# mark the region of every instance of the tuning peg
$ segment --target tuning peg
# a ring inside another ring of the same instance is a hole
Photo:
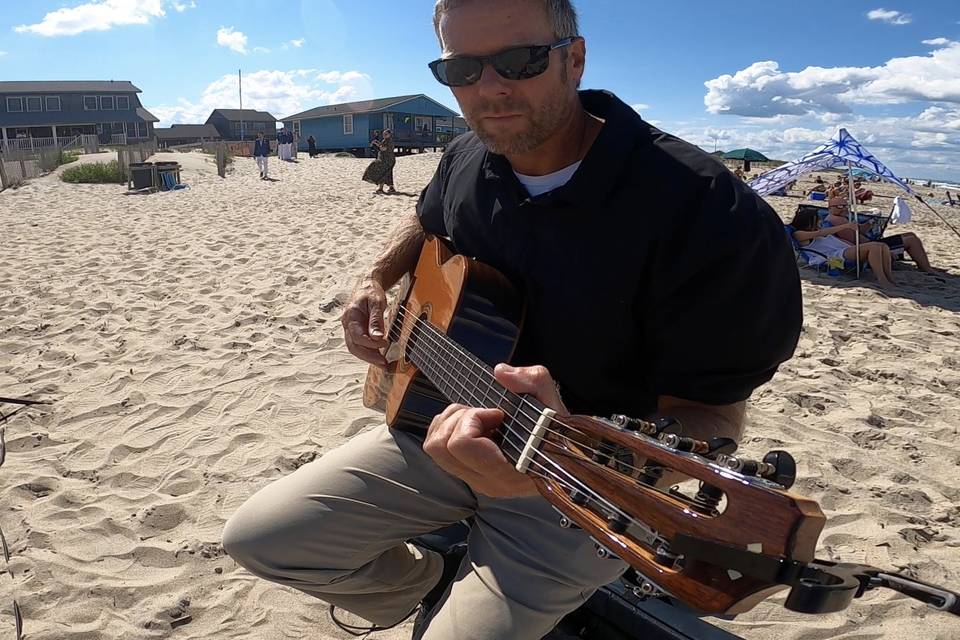
[[[708,446],[708,451],[705,456],[712,459],[719,455],[728,455],[734,453],[738,447],[737,443],[734,439],[723,437],[714,437],[707,442]]]
[[[794,458],[788,452],[781,450],[774,450],[767,453],[763,458],[763,462],[769,465],[774,469],[773,473],[766,474],[762,477],[781,485],[785,488],[789,488],[794,484],[796,477],[796,463]]]
[[[615,424],[625,430],[638,432],[655,437],[663,433],[678,433],[682,430],[682,425],[677,419],[670,417],[660,418],[654,421],[648,421],[630,417],[622,414],[615,414],[610,418]]]

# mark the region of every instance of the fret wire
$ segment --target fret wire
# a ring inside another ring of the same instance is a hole
[[[416,340],[408,343],[411,348],[411,355],[420,355],[420,363],[414,361],[447,398],[457,403],[473,406],[488,406],[493,399],[488,397],[477,397],[480,393],[479,385],[470,382],[472,393],[464,382],[454,376],[449,364],[454,357],[462,369],[474,369],[479,383],[481,372],[488,375],[488,395],[496,386],[497,408],[503,409],[504,401],[510,406],[504,412],[507,431],[514,434],[504,433],[505,438],[512,436],[522,439],[522,435],[515,432],[510,423],[517,424],[522,430],[529,433],[533,425],[531,418],[523,410],[524,398],[506,389],[496,381],[488,367],[466,351],[462,350],[448,336],[437,331],[435,336],[427,335],[428,329],[421,328]],[[469,362],[469,366],[458,358],[457,353],[466,355]],[[520,413],[531,422],[530,426],[524,425],[520,417]],[[414,325],[418,322],[424,322],[416,319]]]

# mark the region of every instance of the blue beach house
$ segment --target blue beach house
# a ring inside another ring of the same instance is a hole
[[[138,95],[141,91],[129,81],[0,81],[0,145],[9,148],[29,148],[62,145],[81,135],[97,135],[101,144],[125,144],[129,142],[144,142],[153,137],[153,125],[159,120],[142,107]]]
[[[375,133],[387,129],[393,130],[397,153],[401,154],[428,148],[442,148],[453,138],[468,130],[465,120],[455,112],[424,94],[417,94],[323,106],[282,118],[284,126],[298,137],[298,149],[307,150],[307,138],[313,135],[318,150],[322,152],[348,151],[361,156],[366,155]]]

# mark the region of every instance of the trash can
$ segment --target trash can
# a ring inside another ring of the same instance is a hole
[[[134,189],[141,189],[153,187],[153,179],[154,164],[150,162],[143,162],[139,163],[130,163],[129,168],[130,176]]]

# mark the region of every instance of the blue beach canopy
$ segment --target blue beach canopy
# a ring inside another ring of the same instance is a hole
[[[762,196],[771,194],[803,175],[820,170],[846,168],[851,164],[898,186],[910,194],[919,197],[907,183],[899,178],[848,133],[845,128],[840,128],[830,140],[813,151],[794,161],[761,174],[748,182],[749,186]]]

